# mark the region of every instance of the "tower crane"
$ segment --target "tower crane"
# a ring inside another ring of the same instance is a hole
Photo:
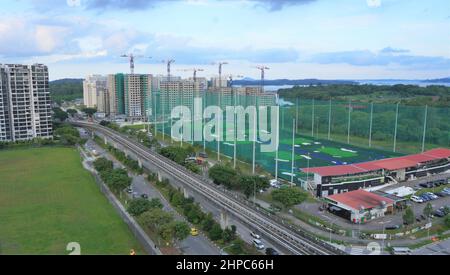
[[[264,87],[265,75],[266,70],[270,70],[270,68],[263,65],[261,66],[257,66],[256,68],[261,71],[261,86],[262,92],[264,91]]]
[[[134,74],[135,66],[135,59],[140,58],[150,58],[152,57],[147,57],[143,55],[135,55],[132,53],[128,54],[124,54],[119,57],[126,58],[130,59],[129,60],[130,66],[130,73],[133,74]]]
[[[167,64],[167,75],[168,79],[166,80],[170,81],[171,75],[171,65],[176,62],[174,61],[176,60],[170,59],[166,60],[163,60],[162,62]]]

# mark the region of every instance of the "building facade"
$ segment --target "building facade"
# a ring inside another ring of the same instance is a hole
[[[325,197],[355,190],[368,188],[382,185],[389,182],[396,183],[445,172],[450,170],[450,149],[442,148],[437,148],[418,154],[410,155],[406,156],[353,164],[321,167],[308,168],[300,169],[304,172],[314,174],[314,180],[313,185],[316,189],[318,197]]]
[[[44,65],[36,64],[30,66],[26,65],[9,64],[5,65],[0,64],[0,141],[8,142],[15,141],[22,141],[37,138],[47,139],[53,137],[51,102],[49,88],[48,68]]]
[[[97,100],[100,95],[105,93],[104,89],[105,90],[107,86],[107,78],[103,76],[97,75],[89,75],[83,82],[83,99],[84,105],[88,108],[98,108],[98,104]]]

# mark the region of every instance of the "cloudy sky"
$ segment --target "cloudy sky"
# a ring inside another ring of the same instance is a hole
[[[43,63],[49,66],[52,78],[79,77],[95,73],[103,74],[129,71],[127,60],[119,56],[125,53],[132,53],[154,57],[137,59],[136,72],[162,74],[165,70],[162,60],[172,58],[177,60],[172,70],[183,77],[190,73],[181,71],[190,68],[204,68],[202,75],[210,77],[216,73],[217,68],[211,64],[218,61],[227,61],[231,64],[224,68],[225,72],[257,78],[259,74],[255,65],[266,65],[272,69],[267,72],[267,78],[367,79],[384,78],[424,79],[450,76],[450,1],[445,0],[201,0],[3,0],[0,12],[0,63]]]

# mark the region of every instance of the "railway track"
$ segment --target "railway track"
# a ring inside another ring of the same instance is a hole
[[[294,254],[301,255],[322,255],[345,254],[342,251],[318,239],[297,227],[289,226],[282,220],[260,209],[249,204],[249,202],[242,200],[213,184],[211,181],[191,172],[184,167],[150,150],[138,142],[133,141],[110,129],[96,124],[83,122],[70,122],[76,126],[88,128],[100,132],[108,138],[134,153],[138,157],[151,163],[163,171],[169,174],[196,192],[202,195],[220,207],[224,209],[243,222],[255,228],[278,244]]]

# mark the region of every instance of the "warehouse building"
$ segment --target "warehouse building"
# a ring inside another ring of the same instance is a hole
[[[346,219],[351,221],[353,223],[364,223],[378,218],[383,217],[387,214],[392,214],[394,211],[394,202],[392,199],[373,193],[363,190],[357,190],[349,192],[333,195],[326,198],[328,205],[328,210],[332,213]]]
[[[450,149],[438,148],[423,153],[400,157],[355,164],[320,167],[306,169],[302,169],[303,172],[314,174],[314,185],[317,191],[317,197],[325,197],[341,193],[382,185],[389,182],[395,183],[439,173],[450,170]]]

